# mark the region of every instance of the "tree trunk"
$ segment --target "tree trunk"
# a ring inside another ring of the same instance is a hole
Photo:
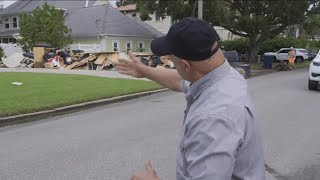
[[[247,56],[246,60],[247,58],[247,62],[255,62],[257,61],[257,57],[260,47],[260,43],[256,42],[258,41],[256,37],[249,37],[249,47]]]

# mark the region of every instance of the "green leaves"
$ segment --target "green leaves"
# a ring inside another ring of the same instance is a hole
[[[203,0],[203,19],[211,23],[215,26],[221,26],[230,31],[236,35],[249,38],[249,57],[254,58],[260,45],[265,41],[276,36],[284,31],[289,26],[303,23],[307,17],[312,17],[313,21],[305,22],[309,25],[307,30],[311,33],[318,32],[318,24],[320,24],[317,18],[310,15],[315,14],[320,14],[320,0],[239,0]],[[167,15],[171,16],[173,21],[179,20],[191,16],[197,16],[197,5],[196,0],[134,0],[138,5],[142,20],[149,20],[149,15],[155,12],[163,17]],[[130,0],[122,0],[126,2]]]
[[[19,19],[20,19],[19,23],[20,29],[20,34],[23,38],[17,41],[22,45],[24,51],[31,50],[34,45],[38,42],[45,42],[52,45],[54,47],[58,48],[62,48],[73,42],[70,35],[71,30],[64,23],[65,21],[64,16],[64,12],[55,8],[54,6],[49,5],[46,3],[41,7],[36,8],[31,14],[21,14]]]

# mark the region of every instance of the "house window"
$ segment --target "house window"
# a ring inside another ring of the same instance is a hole
[[[132,49],[132,42],[127,42],[126,45],[126,50],[129,51]]]
[[[139,51],[142,52],[144,51],[144,42],[140,41],[139,44]]]
[[[2,38],[2,43],[8,44],[9,43],[9,39],[7,38]]]
[[[5,28],[8,29],[10,28],[10,25],[9,18],[5,18]]]
[[[17,17],[13,17],[12,20],[13,28],[17,28],[18,26],[18,21]]]
[[[0,21],[0,30],[2,28],[3,22],[1,18]]]
[[[119,51],[119,41],[113,41],[113,51]]]

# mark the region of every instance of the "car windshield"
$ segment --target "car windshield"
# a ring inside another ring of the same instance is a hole
[[[303,53],[308,53],[307,50],[299,49],[297,50]]]

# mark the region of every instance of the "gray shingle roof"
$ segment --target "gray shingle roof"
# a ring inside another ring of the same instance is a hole
[[[137,17],[129,17],[131,18],[135,21],[141,25],[145,28],[152,32],[153,33],[158,37],[163,36],[164,34],[156,29],[154,27],[143,21],[141,21],[141,19]]]
[[[109,4],[105,4],[107,5],[95,6],[86,8],[76,9],[71,9],[67,11],[66,23],[72,30],[72,37],[83,37],[104,35],[115,36],[125,36],[148,37],[153,38],[162,35],[156,30],[146,26],[126,16],[113,7]]]
[[[6,8],[0,11],[0,15],[7,14],[7,15],[23,13],[27,12],[31,12],[34,9],[38,7],[43,5],[46,2],[48,2],[48,4],[54,5],[59,8],[71,9],[75,9],[85,7],[86,3],[86,0],[73,0],[69,1],[59,0],[19,0],[17,1]],[[90,0],[88,5],[91,6],[96,3],[96,0]]]
[[[75,0],[71,1],[55,0],[19,0],[8,7],[0,11],[0,15],[5,15],[16,14],[26,12],[30,12],[37,7],[43,5],[46,1],[50,4],[54,4],[57,8],[63,8],[67,9],[66,14],[66,25],[70,27],[72,30],[71,36],[76,37],[93,37],[102,35],[117,36],[128,36],[145,37],[152,38],[162,36],[162,33],[158,31],[146,23],[136,20],[126,16],[113,7],[106,1],[103,1],[107,4],[105,4],[100,0],[90,0],[88,6],[90,7],[85,7],[86,3],[86,0]],[[8,34],[9,31],[5,31],[7,32],[0,33],[0,35]],[[101,3],[105,5],[96,5]]]

